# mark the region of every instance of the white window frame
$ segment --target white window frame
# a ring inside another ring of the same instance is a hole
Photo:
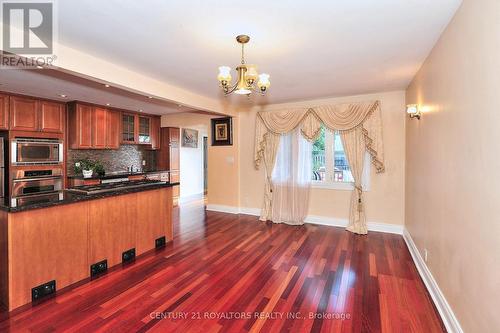
[[[326,167],[325,180],[323,181],[319,181],[313,180],[311,184],[312,188],[326,189],[339,190],[352,191],[354,188],[354,182],[339,182],[334,181],[334,164],[334,133],[329,130],[325,130],[325,163]],[[362,183],[363,191],[366,192],[370,190],[371,155],[367,152],[365,154],[362,179]]]

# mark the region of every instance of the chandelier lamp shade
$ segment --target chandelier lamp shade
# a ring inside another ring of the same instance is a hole
[[[233,85],[232,82],[231,68],[227,66],[223,66],[219,67],[219,73],[217,77],[221,87],[225,95],[228,95],[232,93],[249,96],[253,91],[259,91],[264,95],[270,86],[270,75],[265,73],[259,74],[257,70],[257,66],[252,64],[246,64],[244,56],[244,45],[249,42],[250,37],[246,35],[240,35],[236,37],[237,42],[241,44],[242,51],[241,52],[241,64],[236,67],[237,76],[237,80]]]

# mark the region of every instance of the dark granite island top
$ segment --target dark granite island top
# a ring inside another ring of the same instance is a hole
[[[0,210],[12,213],[30,210],[56,206],[91,200],[99,199],[126,194],[152,190],[179,185],[179,182],[173,182],[149,181],[150,185],[143,187],[124,186],[115,190],[93,194],[86,194],[74,192],[70,190],[64,190],[49,196],[47,195],[41,195],[33,198],[31,202],[20,205],[14,204],[7,199],[5,202],[0,202]],[[129,184],[134,186],[135,181],[130,181]]]

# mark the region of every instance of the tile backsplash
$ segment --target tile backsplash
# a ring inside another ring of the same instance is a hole
[[[144,146],[136,145],[121,145],[118,150],[78,150],[68,149],[67,160],[67,165],[68,175],[74,175],[74,165],[75,161],[87,158],[93,160],[99,160],[103,165],[107,173],[109,172],[126,171],[133,165],[135,171],[135,168],[143,169],[147,171],[156,169],[155,151],[146,150]],[[142,167],[142,160],[146,160],[146,166]]]

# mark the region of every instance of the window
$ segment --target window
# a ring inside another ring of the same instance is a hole
[[[319,134],[312,147],[312,175],[313,187],[322,187],[338,189],[352,189],[353,177],[344,151],[342,142],[339,133],[334,133],[328,129],[322,126]],[[369,174],[369,158],[365,158],[365,163],[362,182],[365,189],[367,189]]]

